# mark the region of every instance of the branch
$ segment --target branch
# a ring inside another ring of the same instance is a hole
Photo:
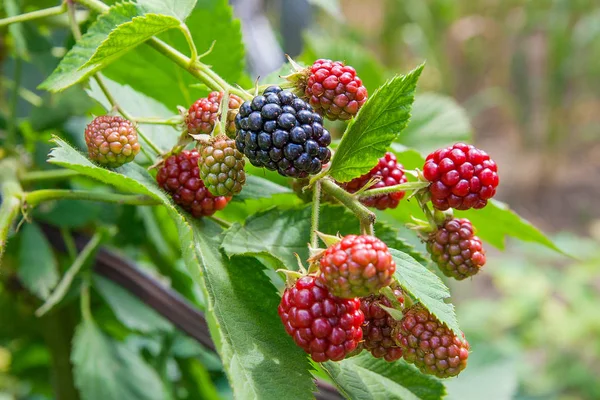
[[[57,189],[43,189],[26,193],[23,198],[28,206],[34,207],[40,203],[46,201],[65,199],[71,199],[95,201],[133,205],[160,205],[160,202],[145,195],[131,195],[112,193],[98,192],[94,192],[79,190]]]
[[[360,199],[392,193],[411,190],[418,190],[426,187],[430,185],[430,182],[408,182],[406,183],[378,188],[370,189],[363,192],[358,196]]]
[[[6,159],[0,162],[0,183],[2,202],[0,205],[0,263],[7,243],[8,234],[13,223],[19,214],[21,205],[20,197],[22,190],[17,178],[17,162],[13,159]]]
[[[362,231],[368,234],[373,234],[373,225],[376,219],[376,215],[358,201],[354,196],[337,185],[331,180],[327,178],[324,178],[319,180],[324,191],[333,196],[356,215],[360,222]]]
[[[65,13],[67,10],[67,5],[65,1],[61,5],[45,9],[35,11],[10,17],[2,19],[0,19],[0,28],[15,23],[23,22],[59,15]]]

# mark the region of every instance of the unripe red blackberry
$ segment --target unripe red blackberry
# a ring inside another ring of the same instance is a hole
[[[421,372],[443,378],[457,376],[466,366],[469,353],[469,344],[465,341],[461,341],[447,326],[442,323],[426,309],[417,304],[405,310],[403,318],[394,333],[394,337],[398,345],[402,348],[404,360],[415,365]]]
[[[480,239],[474,235],[474,230],[471,222],[467,219],[458,219],[454,218],[446,221],[434,232],[430,234],[426,247],[432,259],[446,276],[461,280],[473,275],[477,274],[486,261],[485,252]]]
[[[398,163],[395,155],[391,152],[387,152],[384,157],[380,158],[376,166],[368,173],[341,185],[347,192],[354,193],[361,189],[370,180],[375,177],[379,177],[381,179],[370,188],[378,188],[387,187],[400,184],[407,182],[402,165]],[[400,200],[405,196],[405,192],[401,191],[377,196],[373,196],[366,198],[361,198],[361,203],[369,207],[374,207],[380,210],[384,210],[390,208],[396,208]]]
[[[324,285],[313,276],[303,276],[293,286],[285,290],[278,308],[278,313],[287,333],[293,338],[297,345],[304,349],[316,362],[339,361],[356,349],[362,338],[362,331],[361,326],[364,321],[364,316],[360,308],[360,302],[359,298],[343,299],[333,296]]]
[[[231,199],[231,197],[219,196],[214,196],[208,191],[199,175],[199,168],[198,164],[199,154],[197,150],[187,151],[168,157],[160,168],[157,174],[156,179],[159,186],[170,194],[176,204],[177,204],[197,218],[204,216],[211,216],[217,211],[223,209]]]
[[[218,122],[220,104],[224,93],[215,91],[210,93],[208,97],[199,99],[190,107],[186,116],[185,121],[189,134],[211,134],[215,126]],[[235,138],[236,132],[234,120],[238,109],[242,103],[242,99],[234,94],[229,94],[229,109],[227,117],[226,135],[231,138]]]
[[[428,155],[423,170],[424,177],[431,182],[429,190],[434,208],[444,211],[452,207],[459,210],[466,210],[472,208],[479,209],[484,207],[489,199],[495,195],[499,181],[496,164],[487,153],[472,146],[462,143],[458,143],[450,147],[438,150]]]
[[[369,351],[375,358],[384,358],[388,363],[402,358],[402,349],[395,343],[393,333],[394,329],[399,323],[384,310],[380,305],[388,307],[392,307],[391,303],[387,297],[383,295],[372,295],[361,299],[361,310],[365,317],[365,322],[362,327],[363,331],[363,347]],[[404,297],[401,289],[395,289],[394,294],[400,303],[404,303]]]
[[[103,115],[95,118],[91,123],[87,125],[85,132],[85,140],[87,145],[89,158],[99,164],[110,167],[118,167],[133,160],[140,150],[137,133],[136,129],[130,121],[118,116]]]
[[[242,154],[237,150],[234,139],[230,139],[223,135],[220,135],[201,147],[199,161],[200,172],[200,177],[213,196],[231,196],[239,193],[246,180],[244,167],[245,161]]]
[[[308,75],[305,85],[304,93],[311,106],[320,114],[331,120],[347,120],[355,116],[367,99],[367,90],[363,85],[361,79],[357,76],[354,68],[350,66],[346,66],[343,62],[324,59],[319,59],[309,68]]]
[[[364,297],[376,293],[382,288],[389,285],[392,281],[396,266],[394,261],[385,243],[373,236],[365,235],[347,235],[338,243],[327,248],[320,259],[320,269],[319,280],[336,296],[344,298]]]

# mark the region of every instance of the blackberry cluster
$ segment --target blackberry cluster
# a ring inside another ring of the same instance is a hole
[[[215,126],[218,122],[220,104],[223,96],[223,92],[214,91],[210,93],[208,97],[199,99],[189,108],[185,120],[186,125],[189,133],[194,135],[199,134],[211,134]],[[242,98],[230,93],[229,98],[226,132],[227,136],[234,138],[236,132],[234,119],[238,108],[242,102]]]
[[[373,236],[365,235],[347,235],[338,243],[327,248],[320,259],[320,269],[319,280],[336,296],[344,298],[362,297],[377,293],[380,289],[391,284],[396,265],[385,243]]]
[[[402,358],[402,349],[395,343],[393,335],[394,329],[399,323],[386,312],[380,305],[388,307],[392,307],[391,303],[387,297],[383,295],[372,295],[361,299],[361,310],[365,317],[365,322],[362,327],[363,331],[363,347],[371,353],[375,358],[384,358],[388,363]],[[404,297],[401,289],[395,289],[394,294],[400,303],[404,303]]]
[[[471,222],[467,219],[459,219],[455,218],[446,221],[434,232],[430,234],[426,247],[433,260],[445,275],[460,280],[477,274],[486,261],[485,252],[480,239],[474,235],[474,230]]]
[[[353,117],[367,100],[367,90],[363,85],[361,79],[357,76],[354,68],[350,66],[346,66],[343,62],[324,59],[320,59],[315,61],[308,71],[308,76],[304,93],[310,104],[316,111],[331,120],[347,120]]]
[[[469,353],[469,344],[460,340],[454,333],[427,310],[418,303],[405,310],[403,318],[394,333],[394,337],[398,345],[402,348],[404,360],[415,365],[423,373],[434,375],[440,378],[445,378],[458,375],[466,366]]]
[[[363,187],[372,179],[376,177],[381,179],[374,185],[370,188],[379,188],[392,186],[408,182],[404,173],[403,166],[397,162],[396,156],[392,152],[387,152],[384,157],[380,158],[377,165],[368,173],[360,177],[354,179],[341,185],[345,190],[351,193],[355,193]],[[405,192],[400,191],[393,193],[365,198],[360,200],[363,204],[369,207],[374,207],[380,210],[384,210],[390,208],[396,208],[400,200],[405,197]]]
[[[322,117],[318,114],[305,102],[290,91],[284,90],[276,86],[271,86],[265,90],[263,94],[243,103],[235,120],[237,130],[236,145],[238,150],[248,157],[251,163],[256,166],[278,171],[281,175],[296,178],[301,178],[320,172],[323,165],[329,161],[331,153],[328,147],[331,142],[331,135],[322,125]]]
[[[156,179],[159,186],[169,193],[176,204],[177,204],[197,218],[204,216],[211,216],[217,211],[223,209],[231,199],[231,197],[219,196],[213,196],[205,186],[199,174],[199,170],[198,161],[200,156],[197,150],[185,151],[167,158],[159,170]]]
[[[94,161],[102,165],[110,167],[118,167],[133,160],[140,150],[140,146],[138,142],[138,136],[135,127],[129,120],[117,116],[103,115],[95,118],[85,129],[85,140],[87,145],[89,158]]]
[[[450,147],[438,150],[428,155],[423,168],[423,175],[430,183],[429,190],[434,208],[444,211],[452,207],[459,210],[466,210],[472,208],[479,209],[484,207],[489,199],[495,195],[499,181],[496,164],[487,153],[470,145],[458,143]]]
[[[361,326],[364,321],[364,316],[360,308],[360,302],[359,298],[349,299],[343,299],[333,296],[326,287],[313,276],[304,276],[297,281],[295,285],[285,290],[278,308],[278,313],[287,333],[293,338],[297,345],[304,349],[317,362],[324,362],[328,360],[339,361],[356,349],[362,337],[362,331]]]
[[[236,148],[234,140],[230,139],[223,135],[214,138],[207,144],[202,146],[199,159],[200,177],[210,192],[215,196],[231,196],[240,193],[246,180],[244,168],[245,162],[243,156]]]

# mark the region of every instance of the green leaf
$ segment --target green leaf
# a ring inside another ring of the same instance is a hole
[[[34,223],[29,223],[22,228],[19,252],[19,267],[17,273],[20,280],[27,289],[42,299],[46,299],[59,280],[59,275],[57,271],[57,264],[53,253],[49,243],[40,228]]]
[[[175,17],[164,15],[149,13],[134,17],[131,21],[118,25],[108,36],[95,51],[89,60],[79,69],[92,68],[92,71],[100,70],[124,54],[141,44],[155,35],[173,28],[180,26],[180,21]]]
[[[445,389],[442,383],[433,377],[419,373],[417,369],[402,360],[391,363],[372,357],[367,351],[340,362],[327,362],[321,365],[345,397],[354,400],[387,400],[391,399],[414,400],[438,400],[444,397]]]
[[[150,333],[159,331],[166,332],[172,331],[173,327],[170,322],[144,303],[121,287],[106,279],[96,275],[94,278],[94,287],[109,305],[119,320],[130,329],[144,333]]]
[[[277,308],[280,298],[267,276],[262,271],[263,265],[255,259],[247,257],[234,257],[229,260],[219,252],[219,228],[209,221],[193,221],[192,225],[194,234],[194,247],[196,259],[187,259],[188,267],[193,268],[200,264],[209,296],[208,322],[213,338],[218,337],[218,350],[233,387],[235,398],[242,399],[281,399],[282,393],[289,399],[313,399],[314,384],[309,372],[310,365],[304,352],[294,344],[292,340],[285,332],[277,313]]]
[[[114,171],[106,170],[94,165],[65,142],[57,139],[57,148],[53,149],[50,161],[112,185],[121,190],[148,195],[163,201],[173,220],[177,223],[184,260],[192,277],[203,289],[208,300],[206,316],[213,340],[220,354],[236,397],[242,399],[280,399],[283,392],[295,399],[311,398],[314,387],[309,371],[309,365],[305,353],[295,345],[285,333],[276,311],[280,299],[266,275],[262,271],[263,267],[257,260],[246,258],[237,258],[229,260],[220,253],[220,227],[208,220],[193,220],[185,218],[158,187],[146,170],[135,164],[129,164]],[[141,398],[134,396],[115,397],[108,396],[104,398]]]
[[[425,93],[416,96],[412,109],[410,122],[397,141],[405,145],[416,149],[422,152],[427,153],[436,149],[450,145],[457,142],[470,142],[472,137],[472,129],[466,111],[451,97],[433,93]]]
[[[135,116],[142,117],[149,116],[159,118],[170,118],[174,116],[174,113],[168,109],[161,103],[136,91],[128,85],[122,85],[107,78],[104,78],[104,82],[109,91],[114,97],[118,99],[119,105],[124,108],[127,112]],[[176,143],[180,133],[172,126],[141,124],[139,129],[156,145],[163,151],[170,150]],[[86,91],[88,95],[99,103],[108,111],[113,108],[96,81],[92,80],[89,87]],[[141,138],[142,146],[146,142]]]
[[[246,183],[241,193],[233,197],[233,201],[245,201],[249,199],[260,199],[269,198],[277,194],[292,193],[291,189],[287,187],[279,185],[268,180],[254,175],[246,175]]]
[[[407,75],[394,77],[377,90],[368,100],[348,126],[332,160],[329,173],[337,182],[347,182],[370,171],[379,158],[383,156],[392,142],[406,126],[410,117],[410,111],[414,98],[417,81],[425,65],[421,65]]]
[[[113,6],[106,12],[99,16],[73,48],[67,53],[53,73],[38,87],[44,89],[54,92],[63,90],[81,81],[100,68],[96,65],[89,66],[82,68],[91,58],[96,50],[114,29],[118,26],[131,21],[134,17],[138,16],[138,11],[134,3],[120,3]]]
[[[173,16],[184,22],[194,8],[197,0],[137,0],[138,8],[148,13],[153,13]]]
[[[197,79],[149,46],[140,46],[103,71],[106,76],[120,83],[129,85],[135,90],[153,98],[174,111],[179,104],[187,108],[196,100],[206,95],[206,91],[191,87],[198,83]],[[239,80],[244,70],[244,48],[239,20],[235,19],[227,0],[200,0],[186,22],[199,52],[203,53],[209,49],[214,41],[216,41],[211,53],[200,60],[208,65],[225,80],[233,84]],[[166,32],[159,36],[185,54],[190,54],[187,43],[181,32]]]
[[[565,253],[557,245],[529,222],[521,217],[509,208],[507,204],[494,200],[488,201],[487,206],[480,210],[456,211],[455,215],[460,218],[468,218],[473,224],[477,231],[479,237],[500,249],[505,249],[505,236],[511,236],[526,242],[534,242],[545,246],[558,252]]]
[[[443,301],[451,296],[449,290],[443,283],[440,278],[409,255],[395,249],[389,249],[396,264],[396,270],[395,277],[404,290],[410,294],[442,322],[446,324],[457,336],[462,337],[462,333],[459,327],[453,305]]]
[[[158,375],[140,356],[121,344],[104,335],[92,320],[84,319],[78,327],[73,340],[73,348],[71,358],[74,368],[75,383],[81,394],[83,400],[132,399],[141,400],[161,400],[166,398],[167,394]]]
[[[125,192],[131,193],[144,194],[162,201],[174,211],[174,207],[170,199],[159,189],[154,180],[144,168],[134,163],[127,164],[114,170],[105,169],[97,166],[63,140],[56,137],[53,139],[57,146],[50,151],[48,162],[58,165],[80,172],[80,173],[115,187]]]
[[[279,262],[280,267],[288,269],[296,269],[297,263],[295,253],[299,254],[303,261],[308,257],[307,246],[310,234],[310,207],[304,207],[303,209],[283,210],[276,208],[254,215],[247,219],[243,226],[237,223],[228,229],[222,243],[222,247],[228,256],[239,255],[260,255],[272,257]]]
[[[223,240],[222,247],[227,255],[261,255],[273,258],[281,268],[292,269],[297,269],[296,252],[303,261],[308,258],[308,243],[311,227],[310,223],[311,207],[305,205],[300,209],[296,208],[286,210],[279,208],[273,208],[250,216],[243,225],[237,223],[227,230]],[[344,235],[360,233],[359,223],[355,217],[342,206],[322,205],[320,212],[320,231],[332,235],[339,233]],[[422,260],[422,255],[398,237],[398,233],[387,225],[378,222],[375,226],[375,231],[378,237],[391,247],[397,248],[409,253]]]

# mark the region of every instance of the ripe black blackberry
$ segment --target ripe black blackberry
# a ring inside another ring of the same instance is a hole
[[[281,175],[296,178],[301,178],[320,172],[323,164],[327,163],[331,157],[331,153],[328,147],[331,141],[330,133],[322,126],[323,121],[321,116],[313,110],[311,106],[291,92],[276,86],[271,86],[265,90],[263,94],[243,103],[235,120],[237,130],[236,143],[237,148],[240,152],[244,153],[253,165],[271,170],[277,170]]]

